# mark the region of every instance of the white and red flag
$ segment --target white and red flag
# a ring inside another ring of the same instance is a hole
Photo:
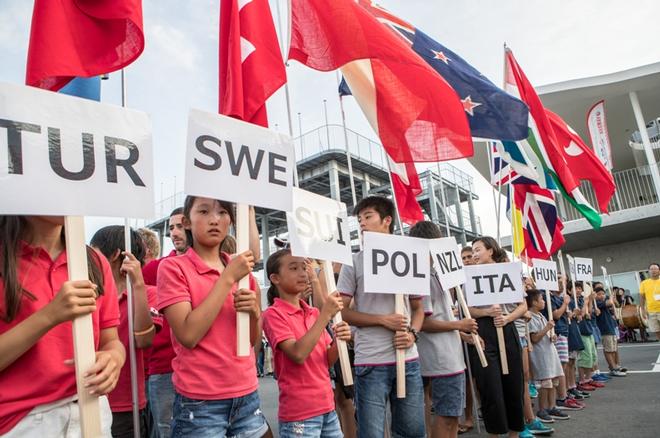
[[[268,126],[266,107],[266,100],[286,82],[286,72],[273,22],[268,0],[222,0],[220,14],[220,76],[219,113],[266,127]]]
[[[399,216],[402,222],[407,224],[412,225],[424,219],[424,215],[420,206],[416,198],[423,190],[414,163],[397,163],[393,161],[388,156],[389,171],[391,175],[393,192],[395,197]]]
[[[341,70],[354,96],[372,127],[379,137],[388,155],[397,163],[441,161],[473,156],[473,147],[470,129],[463,105],[454,89],[403,40],[356,2],[351,0],[291,0],[291,46],[288,56],[311,68],[322,71]]]

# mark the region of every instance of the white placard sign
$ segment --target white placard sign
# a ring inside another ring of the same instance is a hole
[[[293,207],[292,212],[287,212],[287,222],[292,253],[294,256],[308,257],[345,264],[352,265],[352,257],[346,205],[342,203],[298,188],[293,188]]]
[[[466,278],[465,288],[466,300],[470,306],[516,303],[523,301],[524,297],[522,277],[522,266],[520,262],[514,262],[510,263],[501,263],[474,265],[464,267]]]
[[[430,273],[429,240],[381,233],[364,232],[364,280],[365,292],[380,293],[424,295],[430,295]]]
[[[1,215],[128,216],[138,218],[154,218],[154,208],[152,143],[151,124],[148,116],[142,112],[30,87],[0,83],[0,210]]]
[[[430,251],[433,265],[439,277],[440,283],[445,290],[461,285],[465,283],[465,274],[463,270],[463,265],[461,260],[459,248],[454,237],[449,237],[445,238],[435,239],[429,241]]]
[[[292,205],[293,169],[294,161],[293,142],[289,136],[252,124],[221,115],[191,109],[189,115],[184,190],[186,194],[224,200],[286,211],[291,211]]]
[[[593,274],[592,259],[587,258],[575,257],[574,259],[576,275],[576,280],[589,282],[593,281]]]
[[[536,288],[538,289],[554,291],[558,290],[559,286],[557,267],[556,262],[548,260],[536,259],[532,259],[532,265],[533,263],[532,271],[535,281]]]

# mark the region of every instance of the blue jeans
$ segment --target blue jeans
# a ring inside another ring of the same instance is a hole
[[[260,409],[260,401],[258,392],[254,391],[246,396],[222,400],[196,400],[188,398],[177,393],[175,397],[174,408],[174,416],[172,428],[172,438],[186,437],[205,438],[233,437],[240,438],[260,438],[268,431],[268,425],[264,416]]]
[[[335,411],[331,412],[301,421],[285,422],[279,422],[279,438],[344,438],[339,421]]]
[[[404,437],[409,438],[425,438],[424,407],[423,384],[420,372],[420,366],[418,361],[406,362],[406,397],[401,399],[396,397],[396,365],[368,366],[356,366],[355,392],[356,412],[359,438],[383,438],[385,431],[385,411],[388,399],[391,406],[391,426],[392,438]]]
[[[175,392],[172,381],[172,373],[149,375],[148,382],[148,394],[150,409],[154,420],[155,426],[152,431],[151,438],[169,438],[171,434],[171,426],[173,407]]]

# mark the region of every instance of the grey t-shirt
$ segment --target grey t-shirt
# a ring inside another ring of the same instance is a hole
[[[430,333],[423,332],[419,333],[418,347],[421,372],[422,376],[431,377],[449,376],[464,373],[465,365],[460,336],[458,330],[451,331]],[[432,269],[431,275],[430,296],[422,296],[422,302],[426,317],[441,321],[456,321],[451,304],[451,298],[448,291],[443,290],[438,279],[436,271]]]
[[[364,289],[364,282],[363,267],[364,263],[363,250],[353,255],[353,266],[343,265],[337,283],[337,289],[340,294],[353,297],[356,311],[371,314],[383,315],[395,313],[395,294],[366,293]],[[393,342],[394,332],[382,326],[372,326],[370,327],[357,327],[355,335],[355,366],[382,365],[391,365],[396,363],[395,352]],[[418,359],[417,347],[414,343],[406,352],[406,360]],[[410,311],[409,298],[404,296],[404,314],[410,318]]]
[[[533,344],[533,349],[529,353],[530,357],[531,369],[536,380],[545,380],[563,376],[563,371],[556,347],[552,342],[548,333],[537,343]],[[529,328],[530,334],[541,332],[547,324],[547,319],[540,313],[532,313],[532,318],[529,323]]]

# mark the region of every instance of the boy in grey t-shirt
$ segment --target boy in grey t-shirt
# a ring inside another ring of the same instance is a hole
[[[355,399],[359,438],[382,438],[385,434],[385,409],[389,400],[391,404],[391,433],[393,437],[425,438],[423,387],[416,345],[417,333],[421,328],[424,315],[420,299],[415,297],[404,297],[406,315],[395,314],[395,294],[364,293],[363,252],[353,255],[353,266],[342,266],[336,290],[344,297],[343,319],[351,325],[357,327],[355,338]],[[371,195],[359,202],[354,209],[361,231],[391,233],[393,229],[394,205],[386,198]],[[396,349],[406,350],[406,397],[401,399],[396,398]],[[349,307],[352,299],[355,307]]]

